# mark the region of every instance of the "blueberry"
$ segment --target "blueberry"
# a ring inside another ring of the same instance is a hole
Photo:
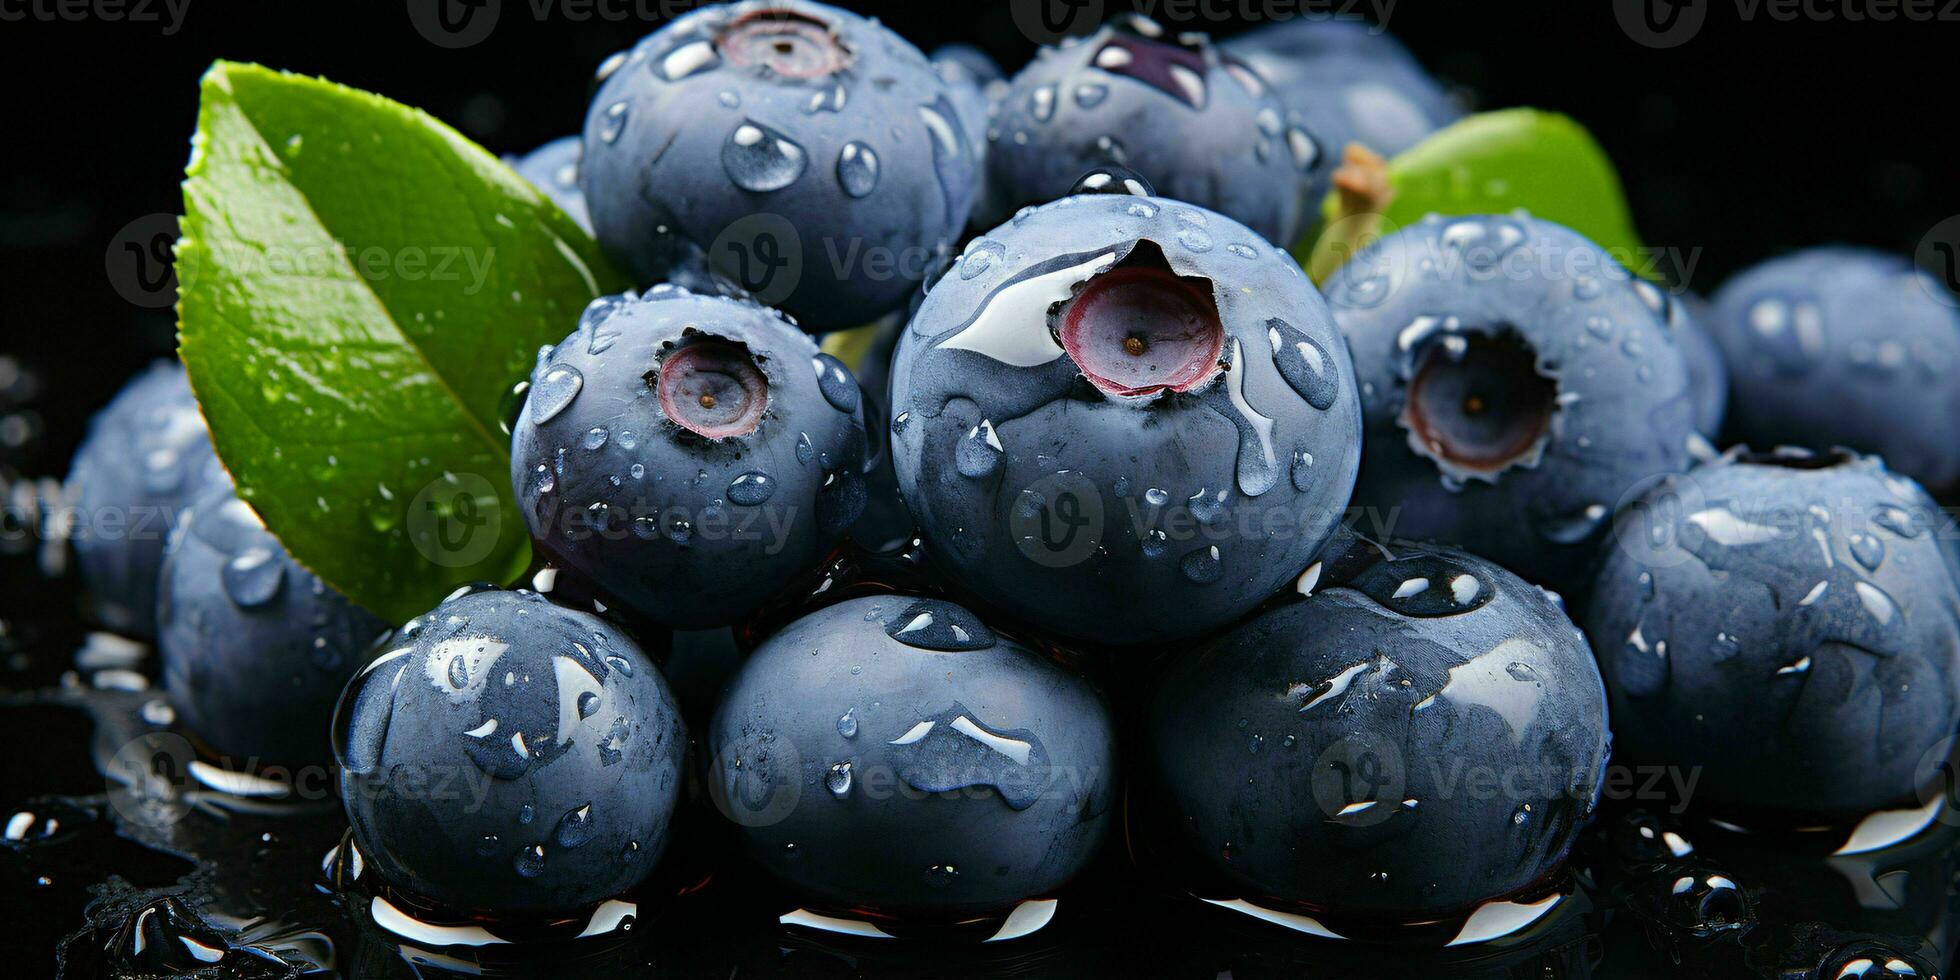
[[[816,330],[858,325],[901,307],[933,255],[946,249],[967,222],[978,159],[953,91],[914,47],[876,22],[827,5],[797,0],[714,5],[678,18],[603,65],[584,131],[583,185],[600,245],[646,282],[664,277],[672,266],[704,255],[710,267]]]
[[[728,687],[712,727],[710,791],[739,831],[746,854],[814,906],[940,919],[996,911],[1059,887],[1089,860],[1108,828],[1115,780],[1115,742],[1105,702],[1089,685],[992,630],[966,609],[940,600],[887,595],[849,600],[796,620],[758,648]]]
[[[553,140],[514,160],[507,158],[518,174],[537,187],[579,225],[590,231],[591,223],[584,197],[579,185],[579,163],[583,148],[582,140],[574,135]]]
[[[1458,551],[1391,541],[1359,544],[1317,565],[1301,585],[1310,597],[1263,613],[1170,667],[1149,709],[1151,784],[1167,805],[1170,837],[1208,880],[1201,889],[1315,911],[1331,927],[1338,916],[1422,921],[1462,912],[1542,882],[1559,866],[1597,802],[1609,747],[1605,693],[1584,638],[1547,593],[1486,562]]]
[[[1702,770],[1692,802],[1735,819],[1855,819],[1879,809],[1921,805],[1920,786],[1939,775],[1944,756],[1926,757],[1960,726],[1960,594],[1946,525],[1925,492],[1875,459],[1842,452],[1819,456],[1788,450],[1767,456],[1738,452],[1662,482],[1629,506],[1605,555],[1584,619],[1612,695],[1616,737],[1628,760]]]
[[[165,686],[187,727],[231,763],[319,764],[331,760],[328,730],[335,701],[362,655],[389,628],[382,620],[354,605],[292,559],[252,510],[226,486],[213,486],[185,513],[167,551],[160,577],[159,644]]]
[[[742,299],[697,295],[667,284],[646,293],[595,300],[566,341],[541,353],[512,439],[512,473],[517,499],[540,551],[588,578],[623,604],[667,626],[690,630],[730,624],[817,567],[863,510],[866,443],[858,385],[846,369],[773,311]]]
[[[1002,220],[1017,206],[1044,203],[1065,195],[1086,170],[1111,163],[1137,170],[1167,196],[1218,211],[1246,225],[1271,242],[1288,245],[1303,228],[1302,191],[1324,168],[1323,142],[1287,115],[1287,108],[1258,75],[1198,34],[1170,35],[1149,19],[1126,15],[1079,42],[1045,49],[1017,75],[1001,98],[988,131],[987,174],[991,212],[984,217],[989,224]]]
[[[1591,548],[1620,499],[1645,478],[1687,469],[1694,417],[1686,367],[1670,324],[1670,299],[1656,287],[1634,277],[1593,243],[1559,225],[1520,214],[1428,219],[1381,239],[1339,269],[1326,283],[1326,295],[1353,354],[1367,426],[1367,446],[1354,504],[1396,522],[1382,532],[1460,545],[1538,583],[1566,591],[1581,583]]]
[[[1906,257],[1849,247],[1808,249],[1755,266],[1735,276],[1717,292],[1710,330],[1727,355],[1734,394],[1730,422],[1735,437],[1759,445],[1795,444],[1820,450],[1841,446],[1882,455],[1889,465],[1941,493],[1960,483],[1960,442],[1951,438],[1947,422],[1960,407],[1960,302],[1935,279],[1915,269]]]
[[[984,52],[972,45],[963,43],[951,43],[935,49],[930,53],[930,59],[938,72],[950,82],[960,81],[978,88],[984,88],[996,82],[1006,81],[1006,76],[1000,65]]]
[[[597,617],[556,606],[535,593],[464,590],[402,628],[392,648],[359,670],[344,693],[332,724],[343,800],[359,851],[386,882],[453,913],[523,915],[577,910],[618,894],[647,877],[665,846],[683,775],[685,731],[669,687],[631,638]]]
[[[1222,214],[1148,194],[1136,175],[1100,171],[1084,181],[1084,192],[1031,211],[971,242],[957,265],[929,292],[900,340],[892,368],[893,454],[900,489],[935,557],[969,592],[1023,620],[1077,639],[1120,645],[1195,635],[1222,626],[1292,581],[1337,524],[1353,487],[1361,426],[1351,364],[1320,296],[1289,256]]]
[[[223,478],[184,369],[173,363],[158,363],[127,384],[93,420],[73,459],[64,492],[74,517],[73,542],[80,578],[89,595],[93,617],[111,630],[146,639],[156,635],[157,579],[169,533],[182,509],[195,500],[206,486]]]
[[[1706,300],[1693,294],[1684,293],[1675,297],[1672,308],[1675,335],[1684,358],[1694,402],[1695,430],[1711,441],[1720,436],[1728,405],[1729,385],[1727,358],[1710,332],[1714,307]]]
[[[985,160],[992,105],[1008,92],[1009,84],[998,65],[983,52],[967,44],[949,44],[934,50],[930,56],[933,67],[950,89],[953,102],[975,154],[975,183],[972,211],[974,215],[984,215],[993,210],[987,186]]]
[[[1427,73],[1403,45],[1376,26],[1349,19],[1297,17],[1231,39],[1223,45],[1263,75],[1331,152],[1355,141],[1388,158],[1405,151],[1437,129],[1457,120],[1463,113],[1442,86]]]

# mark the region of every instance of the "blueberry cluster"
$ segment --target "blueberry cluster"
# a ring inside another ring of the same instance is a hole
[[[359,656],[384,625],[296,564],[222,477],[182,371],[162,366],[134,382],[93,424],[68,484],[79,510],[159,513],[173,540],[76,535],[82,575],[104,625],[161,640],[168,689],[199,742],[227,756],[306,761],[333,749],[355,846],[389,886],[447,913],[561,918],[640,887],[683,821],[692,772],[738,850],[812,920],[962,926],[1046,902],[1089,865],[1121,822],[1139,859],[1162,857],[1194,895],[1322,935],[1488,938],[1492,917],[1540,915],[1561,894],[1563,863],[1599,804],[1610,757],[1702,772],[1692,806],[1733,826],[1865,828],[1873,815],[1933,807],[1960,716],[1960,551],[1932,496],[1960,484],[1960,442],[1927,421],[1960,411],[1960,303],[1901,258],[1841,248],[1805,252],[1743,273],[1707,303],[1631,273],[1599,243],[1530,213],[1431,216],[1374,240],[1316,287],[1290,253],[1348,144],[1397,154],[1460,112],[1396,42],[1346,22],[1282,24],[1223,46],[1130,17],[1044,51],[1010,78],[968,47],[926,56],[873,20],[807,0],[748,0],[683,15],[602,64],[582,131],[515,162],[643,286],[594,301],[536,361],[511,428],[510,485],[542,562],[528,589],[465,588]],[[691,734],[659,663],[672,632],[733,628],[746,656]],[[854,371],[812,335],[883,319],[888,330]],[[870,555],[851,535],[867,513],[900,515],[903,555]],[[912,276],[835,259],[859,246],[922,256]]]

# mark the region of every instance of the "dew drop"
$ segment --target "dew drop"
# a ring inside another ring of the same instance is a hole
[[[807,163],[807,155],[801,146],[779,133],[752,121],[745,121],[733,130],[723,145],[721,155],[723,167],[730,180],[743,189],[755,192],[772,192],[789,186],[802,176]]]
[[[843,148],[838,158],[836,170],[840,184],[848,195],[854,198],[862,198],[870,195],[877,186],[880,170],[879,159],[870,146],[860,141],[852,141]]]

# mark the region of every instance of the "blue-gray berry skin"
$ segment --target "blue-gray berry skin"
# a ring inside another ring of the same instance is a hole
[[[1404,920],[1435,918],[1544,884],[1561,863],[1597,803],[1609,748],[1605,691],[1585,639],[1551,596],[1494,565],[1453,549],[1391,541],[1358,543],[1316,568],[1309,598],[1271,609],[1171,665],[1149,709],[1150,798],[1161,823],[1203,880],[1191,883],[1202,893],[1307,911]]]
[[[1300,194],[1324,168],[1323,141],[1295,120],[1264,79],[1199,35],[1174,35],[1142,17],[1124,17],[1083,39],[1044,49],[1015,78],[1000,99],[988,130],[987,171],[990,210],[983,223],[999,223],[1020,206],[1041,204],[1066,195],[1083,173],[1103,164],[1121,165],[1141,173],[1160,193],[1228,215],[1276,244],[1289,245],[1307,219]]]
[[[993,211],[987,186],[985,161],[988,131],[994,102],[1002,97],[1010,86],[1000,67],[979,49],[963,44],[949,44],[934,50],[930,57],[934,69],[950,88],[953,101],[975,154],[974,192],[971,216],[984,216]]]
[[[1727,358],[1711,333],[1713,306],[1706,299],[1691,293],[1674,294],[1672,308],[1675,332],[1687,369],[1694,405],[1695,429],[1711,442],[1720,437],[1728,406],[1729,382]]]
[[[157,577],[169,534],[183,508],[189,506],[208,485],[224,479],[183,367],[173,363],[158,363],[127,384],[93,420],[73,460],[63,491],[74,514],[73,546],[78,569],[94,618],[107,629],[144,639],[156,636]]]
[[[968,595],[1041,629],[1096,644],[1129,645],[1196,635],[1223,626],[1293,581],[1340,521],[1359,465],[1360,411],[1350,362],[1321,297],[1289,255],[1223,215],[1166,198],[1097,192],[1072,196],[1024,213],[970,243],[961,259],[930,290],[899,342],[892,368],[893,454],[899,488],[937,562]],[[1123,288],[1124,277],[1142,277],[1133,323],[1115,303],[1102,323],[1085,303]],[[1191,358],[1158,363],[1158,350],[1191,350]],[[1133,335],[1149,341],[1140,357],[1126,352]]]
[[[519,175],[536,186],[582,227],[591,230],[590,216],[579,183],[579,165],[583,147],[582,139],[575,135],[553,140],[510,162]]]
[[[700,629],[731,624],[815,569],[842,538],[863,509],[866,444],[860,386],[844,367],[778,314],[749,300],[696,294],[665,284],[645,293],[595,300],[566,341],[541,352],[511,442],[514,493],[539,550],[640,614],[673,628]]]
[[[1798,445],[1820,450],[1841,446],[1882,455],[1888,465],[1940,493],[1960,482],[1960,440],[1952,437],[1950,422],[1960,410],[1960,335],[1960,300],[1904,257],[1850,246],[1808,249],[1754,266],[1731,279],[1717,292],[1710,329],[1728,357],[1734,394],[1729,424],[1737,439],[1759,445]]]
[[[703,257],[711,268],[817,331],[863,324],[902,306],[934,255],[949,247],[967,222],[978,168],[976,150],[953,91],[916,48],[876,22],[834,7],[800,0],[715,5],[680,17],[605,63],[586,119],[581,177],[598,242],[646,283],[662,279],[673,266]]]
[[[1115,742],[1107,707],[1093,687],[983,624],[973,613],[943,600],[887,595],[848,600],[796,620],[758,648],[731,683],[712,725],[710,786],[717,803],[737,828],[745,853],[817,909],[867,909],[900,916],[945,920],[1001,910],[1059,887],[1090,860],[1109,827],[1115,784]]]
[[[332,724],[343,800],[360,853],[385,882],[452,913],[511,916],[574,911],[619,894],[648,876],[666,844],[684,773],[686,733],[672,694],[661,676],[630,637],[596,616],[556,606],[535,593],[464,590],[402,628],[390,647],[352,677]]]
[[[1283,21],[1226,41],[1224,46],[1259,71],[1332,153],[1352,142],[1359,143],[1386,157],[1400,154],[1434,131],[1460,118],[1462,112],[1442,86],[1428,74],[1402,44],[1376,26],[1353,20],[1301,17]]]
[[[226,486],[212,486],[184,515],[166,553],[159,584],[159,646],[165,686],[185,726],[235,769],[251,764],[312,765],[331,761],[328,728],[336,699],[362,656],[389,628],[387,623],[354,605],[292,559],[252,509]]]
[[[1940,777],[1947,739],[1960,723],[1960,600],[1949,526],[1922,489],[1873,458],[1788,451],[1777,455],[1734,453],[1655,486],[1627,510],[1604,554],[1601,572],[1583,617],[1613,698],[1615,734],[1628,761],[1700,768],[1694,804],[1737,820],[1854,819],[1878,809],[1921,806],[1917,791]]]
[[[1368,429],[1356,505],[1380,524],[1374,531],[1457,544],[1540,584],[1564,591],[1577,588],[1611,511],[1643,480],[1687,470],[1695,415],[1685,363],[1672,328],[1669,296],[1631,274],[1594,244],[1562,226],[1520,214],[1429,219],[1386,236],[1343,266],[1325,284],[1327,298],[1353,355]]]

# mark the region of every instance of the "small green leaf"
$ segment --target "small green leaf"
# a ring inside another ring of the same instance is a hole
[[[529,541],[509,487],[509,439],[502,427],[512,386],[524,379],[539,347],[565,339],[588,300],[623,284],[587,235],[543,195],[489,153],[427,114],[358,90],[256,66],[218,62],[203,78],[198,125],[184,187],[185,212],[178,252],[180,350],[217,450],[244,495],[295,558],[361,605],[398,623],[424,611],[460,582],[513,580],[529,562]]]
[[[1388,177],[1395,196],[1382,214],[1386,231],[1414,224],[1428,214],[1458,215],[1504,213],[1519,209],[1566,226],[1594,241],[1639,274],[1652,275],[1641,259],[1641,248],[1617,172],[1600,146],[1580,124],[1563,114],[1520,108],[1473,114],[1435,133],[1388,162]],[[1338,195],[1330,194],[1323,204],[1321,234],[1296,246],[1296,255],[1307,268],[1338,266],[1338,261],[1328,264],[1326,252],[1354,244],[1338,240],[1343,224]]]

